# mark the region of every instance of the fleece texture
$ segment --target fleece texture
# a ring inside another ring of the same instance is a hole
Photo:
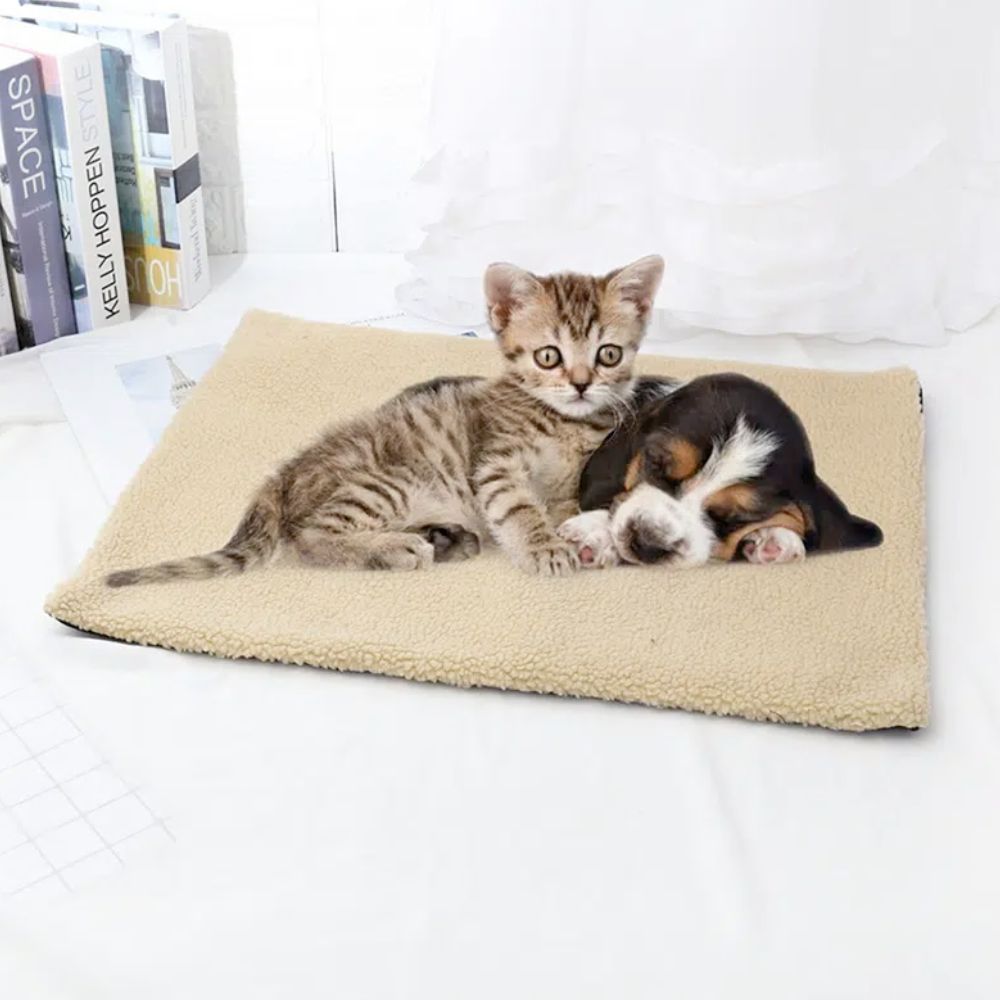
[[[857,514],[875,519],[886,533],[879,549],[819,556],[785,567],[718,564],[691,570],[622,567],[553,579],[527,577],[494,549],[466,562],[436,565],[423,573],[349,572],[303,567],[287,557],[238,577],[110,589],[101,582],[106,572],[215,549],[227,539],[261,480],[333,421],[374,405],[412,383],[443,374],[493,374],[500,368],[493,344],[471,339],[319,324],[257,311],[248,315],[119,501],[76,575],[49,596],[47,613],[90,633],[173,649],[394,675],[416,680],[590,697],[848,730],[925,726],[929,717],[924,618],[923,433],[919,388],[914,372],[836,373],[643,356],[640,371],[684,378],[720,370],[740,370],[773,386],[801,416],[812,439],[819,471]]]

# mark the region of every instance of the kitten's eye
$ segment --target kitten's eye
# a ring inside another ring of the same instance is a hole
[[[543,369],[552,369],[559,365],[562,360],[562,356],[558,348],[551,346],[546,346],[536,350],[533,356],[536,364]]]
[[[608,367],[612,367],[616,365],[621,361],[623,354],[622,347],[612,344],[605,344],[600,347],[597,353],[597,360],[599,364]]]

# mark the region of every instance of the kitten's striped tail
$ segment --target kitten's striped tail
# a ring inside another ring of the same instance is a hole
[[[239,574],[249,567],[266,561],[275,551],[279,543],[281,530],[281,481],[276,475],[265,484],[246,512],[231,539],[220,549],[214,552],[111,573],[104,579],[108,586],[117,588],[131,585],[183,579],[205,579],[218,576]]]

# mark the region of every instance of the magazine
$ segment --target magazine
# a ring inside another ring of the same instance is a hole
[[[218,357],[222,347],[218,343],[184,346],[151,355],[149,347],[124,344],[92,345],[41,354],[39,358],[105,498],[112,504],[117,499],[178,410],[184,405],[197,383]]]

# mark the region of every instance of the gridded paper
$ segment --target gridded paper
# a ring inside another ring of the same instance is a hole
[[[139,791],[118,773],[34,672],[11,656],[0,652],[0,895],[39,900],[52,899],[83,888],[173,839],[165,824],[146,803]]]

